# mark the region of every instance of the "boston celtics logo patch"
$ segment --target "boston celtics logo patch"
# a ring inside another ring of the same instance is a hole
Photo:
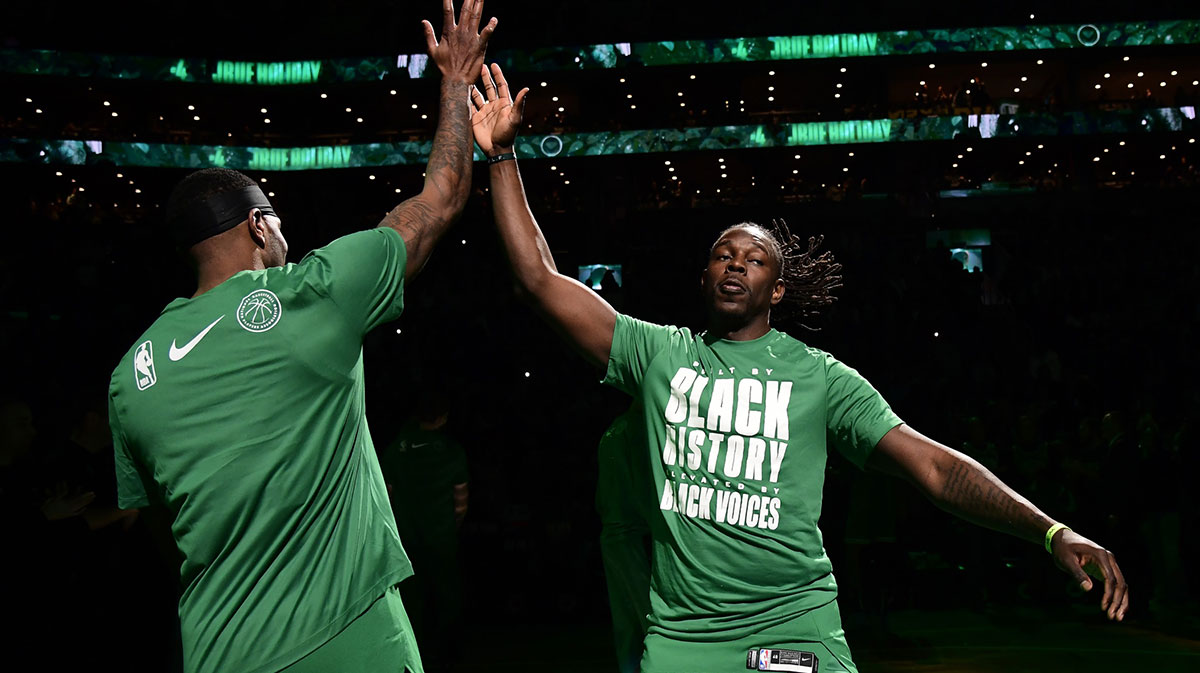
[[[257,333],[264,332],[274,327],[279,321],[282,311],[281,303],[274,293],[265,289],[259,289],[247,295],[241,302],[236,313],[239,324],[246,330]]]

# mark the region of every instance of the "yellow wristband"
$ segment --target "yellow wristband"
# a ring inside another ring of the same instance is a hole
[[[1067,525],[1060,523],[1056,523],[1050,527],[1045,536],[1045,548],[1047,552],[1052,554],[1052,540],[1055,534],[1056,534],[1061,530],[1065,530],[1069,531],[1071,530]]]

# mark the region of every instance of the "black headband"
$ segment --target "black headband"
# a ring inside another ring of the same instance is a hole
[[[224,192],[212,196],[176,214],[168,225],[177,244],[185,250],[199,242],[228,230],[246,220],[247,213],[252,209],[257,208],[265,215],[276,215],[267,198],[257,185],[250,185],[237,190]]]

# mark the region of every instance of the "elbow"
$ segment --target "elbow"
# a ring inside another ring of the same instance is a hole
[[[947,449],[940,452],[925,473],[925,477],[921,486],[929,498],[943,507],[956,500],[961,492],[972,479],[981,466],[970,458],[956,451]]]
[[[932,462],[919,474],[914,474],[911,480],[915,487],[929,499],[935,502],[940,501],[945,494],[947,475],[947,468],[939,462]]]
[[[551,280],[552,272],[542,264],[538,264],[530,269],[518,269],[514,275],[514,291],[516,295],[522,302],[535,308],[540,306],[543,290],[548,287]]]
[[[457,220],[464,210],[470,194],[470,183],[469,181],[460,189],[455,189],[451,194],[444,205],[442,215],[448,222],[452,223]]]
[[[455,223],[461,216],[466,199],[462,200],[439,204],[439,207],[434,210],[434,217],[436,222],[442,227],[442,231],[444,231]]]
[[[426,204],[431,216],[441,223],[448,226],[458,219],[464,209],[469,196],[470,181],[454,185],[448,185],[430,176],[426,181],[420,196],[421,200]]]
[[[531,291],[518,279],[514,279],[513,284],[513,291],[518,300],[527,305],[532,305],[536,301]]]

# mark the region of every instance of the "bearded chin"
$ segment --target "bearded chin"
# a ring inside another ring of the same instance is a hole
[[[749,302],[731,303],[722,302],[718,300],[719,294],[714,290],[708,297],[707,308],[708,314],[712,317],[718,317],[722,319],[739,319],[747,317],[751,311],[751,306]]]

